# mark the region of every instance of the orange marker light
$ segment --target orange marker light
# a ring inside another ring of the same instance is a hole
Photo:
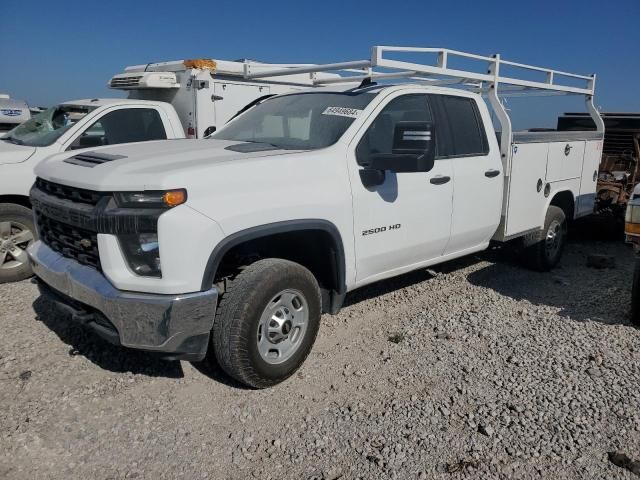
[[[640,235],[640,224],[636,223],[632,223],[626,222],[625,225],[625,233],[631,235]]]
[[[164,203],[170,207],[174,207],[179,205],[185,203],[187,198],[185,190],[172,190],[164,193],[162,198]]]

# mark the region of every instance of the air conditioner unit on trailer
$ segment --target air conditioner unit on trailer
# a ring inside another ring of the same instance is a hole
[[[152,89],[175,88],[179,88],[179,84],[176,77],[175,73],[171,72],[137,72],[131,73],[118,74],[112,77],[109,83],[109,87],[113,89],[129,90],[130,89]]]

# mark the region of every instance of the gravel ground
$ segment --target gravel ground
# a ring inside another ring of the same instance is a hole
[[[571,242],[560,267],[550,274],[531,273],[489,252],[371,286],[347,296],[347,305],[337,317],[325,316],[315,348],[302,369],[286,383],[268,390],[251,392],[229,381],[219,372],[206,372],[189,363],[165,362],[149,355],[116,348],[74,325],[37,296],[36,287],[28,282],[0,286],[0,479],[70,478],[307,479],[608,478],[636,478],[630,471],[611,464],[606,452],[619,451],[640,459],[640,333],[628,321],[633,252],[620,242]],[[586,268],[587,253],[615,254],[617,267],[608,271]]]

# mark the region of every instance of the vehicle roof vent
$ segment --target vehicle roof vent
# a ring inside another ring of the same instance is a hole
[[[112,89],[130,90],[133,89],[157,89],[178,88],[179,84],[175,73],[171,72],[137,72],[120,74],[113,76],[108,85]]]
[[[115,160],[122,159],[127,157],[123,155],[116,155],[104,153],[88,152],[89,153],[77,154],[63,161],[67,163],[92,168],[98,165],[109,162]]]

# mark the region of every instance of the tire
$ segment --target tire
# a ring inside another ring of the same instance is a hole
[[[0,283],[14,282],[26,279],[33,274],[26,252],[26,247],[35,241],[37,236],[32,213],[30,209],[20,205],[3,203],[0,207]]]
[[[218,364],[229,376],[246,385],[255,388],[265,388],[280,383],[292,375],[302,364],[310,352],[319,328],[321,312],[321,298],[318,283],[311,272],[297,263],[280,259],[264,259],[249,265],[229,283],[218,307],[212,333],[212,340],[206,360],[210,365]]]
[[[527,235],[523,238],[524,248],[524,261],[529,268],[539,271],[549,271],[555,267],[559,262],[566,242],[567,232],[567,223],[565,213],[561,208],[552,205],[548,208],[543,229]]]
[[[631,320],[634,325],[640,326],[640,257],[636,257],[633,278],[631,298]]]

